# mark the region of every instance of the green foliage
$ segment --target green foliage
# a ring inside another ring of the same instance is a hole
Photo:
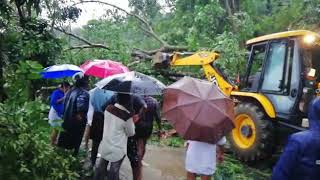
[[[222,8],[217,0],[203,1],[196,1],[190,0],[186,1],[182,0],[177,0],[174,13],[165,15],[171,18],[166,19],[165,25],[163,31],[166,40],[172,44],[184,45],[188,45],[192,49],[196,50],[200,47],[208,47],[208,44],[213,37],[218,33],[222,33],[225,28],[221,25],[226,21],[225,16],[225,10]],[[171,29],[171,31],[167,31],[167,27]]]
[[[8,27],[5,32],[3,42],[4,45],[2,51],[7,54],[8,58],[10,59],[10,63],[16,63],[22,59],[31,59],[37,61],[44,66],[46,66],[53,63],[55,59],[61,50],[60,41],[54,37],[51,33],[45,30],[46,24],[31,21],[26,24],[31,26],[30,28],[20,31],[16,31],[17,26]]]
[[[169,138],[165,143],[167,146],[176,147],[183,147],[184,143],[184,140],[180,137],[171,137],[173,138]]]
[[[129,6],[133,8],[133,12],[141,16],[146,17],[149,19],[154,19],[158,16],[160,15],[161,17],[160,9],[161,11],[161,6],[158,1],[154,0],[129,0]]]
[[[48,125],[44,120],[47,115],[48,109],[46,105],[42,104],[40,100],[30,101],[26,92],[28,91],[30,83],[35,79],[39,78],[39,70],[43,69],[40,64],[34,61],[20,61],[17,69],[12,68],[7,76],[7,88],[8,98],[4,103],[0,103],[0,131],[1,135],[0,140],[0,155],[0,179],[78,179],[79,175],[75,172],[80,169],[78,160],[62,150],[54,148],[49,144]]]
[[[230,32],[228,33],[226,32],[222,34],[217,36],[211,46],[215,51],[220,52],[220,58],[215,62],[220,65],[219,67],[231,78],[236,78],[238,74],[244,72],[245,68],[246,59],[245,54],[246,54],[246,50],[240,47],[239,42],[237,39],[237,36]]]
[[[102,21],[95,20],[91,20],[81,29],[77,29],[79,35],[87,39],[88,41],[97,43],[98,44],[105,44],[109,46],[111,50],[103,49],[85,49],[81,50],[65,51],[61,59],[56,62],[61,63],[70,63],[80,65],[86,60],[93,59],[111,59],[116,61],[120,61],[125,64],[129,61],[130,56],[130,52],[129,47],[131,43],[130,38],[128,38],[125,32],[127,32],[127,26],[120,23],[115,22],[107,20],[100,20]],[[78,42],[66,40],[75,45],[78,45]]]
[[[6,93],[9,97],[16,98],[14,103],[20,104],[25,102],[30,98],[32,93],[34,92],[30,92],[33,81],[34,82],[41,77],[39,73],[43,68],[38,62],[34,61],[19,61],[19,63],[15,66],[8,67],[6,70],[6,76],[5,74],[6,82],[5,87]]]
[[[214,175],[214,179],[221,180],[233,179],[242,180],[248,180],[246,179],[255,180],[262,180],[270,178],[271,172],[267,170],[259,170],[249,167],[243,163],[237,160],[232,156],[231,155],[225,154],[224,161],[221,165],[218,165],[217,170]]]
[[[43,68],[44,67],[37,62],[35,61],[19,61],[19,66],[17,70],[15,71],[16,75],[17,76],[24,77],[26,81],[27,80],[29,79],[30,80],[39,79],[40,77],[40,76],[39,72],[42,71]]]
[[[317,21],[320,17],[319,4],[320,0],[308,0],[304,1],[298,0],[290,0],[286,1],[276,0],[266,0],[258,1],[250,0],[246,0],[242,2],[242,9],[248,13],[253,19],[255,23],[253,27],[256,35],[260,35],[282,31],[298,29],[307,29],[314,30],[318,28],[318,24]]]
[[[74,171],[79,168],[77,159],[58,149],[53,148],[49,143],[48,132],[47,124],[43,124],[44,114],[41,112],[47,112],[47,107],[39,101],[26,102],[22,105],[17,106],[13,99],[4,104],[0,104],[1,113],[0,118],[0,130],[2,135],[0,138],[0,142],[2,145],[0,149],[1,156],[0,161],[0,177],[7,179],[48,179],[46,178],[55,179],[77,179],[79,175]]]

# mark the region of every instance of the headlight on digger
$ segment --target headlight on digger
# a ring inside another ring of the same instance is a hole
[[[305,35],[303,39],[304,43],[309,44],[311,44],[315,42],[316,38],[314,35],[306,35],[306,37]]]

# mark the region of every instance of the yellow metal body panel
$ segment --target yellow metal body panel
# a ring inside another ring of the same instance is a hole
[[[231,91],[237,87],[234,87],[230,84],[221,76],[219,74],[210,64],[220,57],[218,53],[205,51],[200,51],[190,56],[184,57],[180,57],[184,54],[182,53],[174,53],[173,57],[171,61],[171,66],[180,66],[197,65],[202,66],[206,77],[208,80],[214,83],[219,86],[222,91],[228,96],[230,96]]]
[[[251,97],[255,98],[263,107],[266,113],[270,118],[274,118],[276,117],[276,113],[274,108],[272,104],[269,100],[268,98],[261,94],[257,93],[244,92],[232,91],[231,94],[231,96],[236,96]]]
[[[170,63],[171,66],[179,66],[198,65],[203,67],[204,72],[207,79],[212,82],[219,86],[220,89],[228,96],[242,96],[255,98],[263,107],[268,116],[272,118],[275,118],[275,111],[273,106],[271,102],[264,95],[256,93],[242,92],[237,91],[238,87],[232,85],[225,80],[211,65],[211,63],[215,61],[219,56],[219,54],[212,52],[202,51],[194,54],[190,56],[184,57],[182,57],[184,53],[174,53],[173,57]]]
[[[203,69],[205,73],[206,78],[210,81],[214,83],[229,97],[233,89],[235,89],[235,87],[234,87],[229,83],[221,76],[218,73],[210,64],[204,64],[206,65],[202,65]]]
[[[278,39],[290,37],[299,36],[312,35],[319,39],[320,39],[320,35],[314,32],[306,30],[297,30],[295,31],[289,31],[277,33],[266,35],[251,39],[246,42],[247,46],[248,45],[260,42],[274,39]]]
[[[183,53],[174,53],[171,63],[171,65],[178,66],[196,65],[200,65],[209,64],[219,58],[219,54],[218,54],[214,52],[205,51],[201,51],[189,56],[185,57],[181,57],[183,56]]]

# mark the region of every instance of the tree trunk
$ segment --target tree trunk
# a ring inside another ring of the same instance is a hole
[[[229,3],[229,0],[224,0],[224,5],[228,15],[230,17],[233,15],[232,10]]]
[[[233,13],[238,12],[239,12],[240,6],[240,1],[238,0],[232,0],[232,5],[231,9],[233,10]]]
[[[271,0],[267,0],[266,9],[267,9],[267,13],[270,14],[272,13],[272,7]]]
[[[4,84],[3,71],[4,59],[5,57],[3,49],[3,36],[4,35],[0,34],[0,102],[2,102],[7,98],[6,94],[4,90]]]
[[[14,1],[18,12],[19,17],[19,21],[22,28],[25,28],[25,15],[23,11],[23,3],[24,5],[25,1],[20,1],[16,0]]]
[[[224,0],[224,5],[227,12],[228,17],[230,18],[230,22],[232,26],[233,31],[232,29],[233,33],[234,32],[238,30],[238,27],[236,23],[233,19],[232,17],[233,15],[233,10],[232,10],[230,5],[229,0]]]

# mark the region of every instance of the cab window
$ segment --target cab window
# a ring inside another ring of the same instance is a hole
[[[250,56],[250,60],[247,66],[247,73],[246,78],[245,89],[252,91],[257,91],[258,87],[259,87],[259,83],[261,75],[262,67],[264,60],[266,52],[266,45],[265,43],[263,44],[252,45]]]
[[[276,91],[278,92],[282,91],[284,83],[285,58],[286,56],[287,43],[282,41],[283,42],[274,42],[270,43],[269,48],[268,55],[265,67],[264,74],[263,82],[261,88],[262,90],[269,91]]]
[[[307,74],[307,73],[311,68],[315,70],[315,79],[318,80],[320,79],[319,73],[320,69],[320,60],[319,62],[320,56],[320,48],[319,46],[315,46],[313,47],[304,49],[302,54],[303,58],[303,62],[305,67],[305,74]]]

